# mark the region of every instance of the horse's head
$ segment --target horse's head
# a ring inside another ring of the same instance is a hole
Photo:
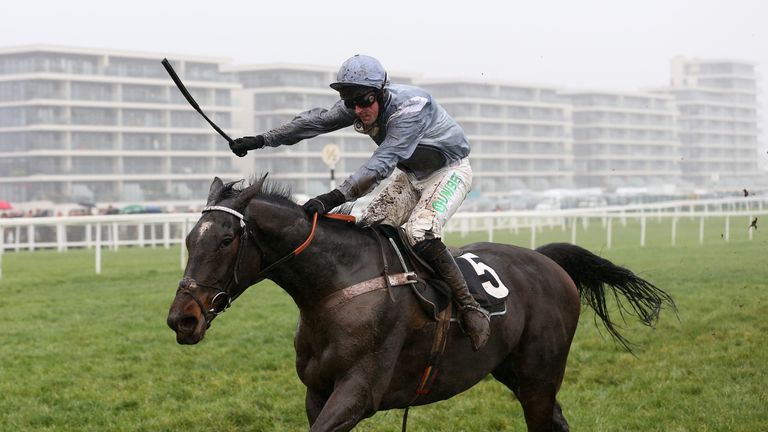
[[[243,214],[252,197],[261,190],[265,177],[240,192],[233,189],[234,184],[224,184],[217,176],[211,184],[207,204],[202,216],[186,238],[186,245],[189,255],[185,271],[168,314],[167,323],[176,333],[178,343],[194,344],[202,340],[213,319],[229,307],[232,297],[237,295],[253,282],[249,277],[250,269],[259,267],[258,257],[250,256],[248,268],[240,269],[239,264],[245,257],[248,234]]]

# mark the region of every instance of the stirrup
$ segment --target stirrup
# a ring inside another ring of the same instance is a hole
[[[481,313],[486,319],[490,324],[490,312],[487,310],[478,305],[469,304],[461,307],[461,311],[463,314],[466,309],[471,309]]]
[[[473,304],[462,306],[461,311],[462,315],[460,321],[460,327],[465,334],[469,337],[473,350],[477,351],[486,344],[490,335],[490,328],[491,324],[490,319],[490,313],[479,305]],[[485,319],[485,321],[478,321],[473,317],[473,322],[476,323],[474,327],[470,329],[467,325],[467,311],[472,311],[479,312]]]

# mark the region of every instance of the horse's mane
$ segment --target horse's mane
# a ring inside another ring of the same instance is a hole
[[[258,199],[288,208],[295,208],[300,206],[294,201],[291,186],[266,178],[266,175],[255,175],[246,180],[244,179],[236,181],[225,183],[223,188],[219,192],[215,200],[217,202],[236,198],[247,188],[261,182],[261,186],[252,199]],[[350,214],[353,208],[354,203],[348,203],[341,206],[335,213]]]
[[[293,199],[291,188],[287,185],[266,179],[263,180],[259,189],[252,198],[256,198],[276,204],[293,207],[297,206]],[[232,198],[236,198],[247,188],[260,182],[263,176],[252,176],[251,178],[225,183],[218,196],[217,202]]]

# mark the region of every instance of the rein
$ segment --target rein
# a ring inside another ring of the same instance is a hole
[[[244,248],[250,236],[245,219],[242,213],[228,207],[214,205],[203,208],[202,213],[213,211],[220,211],[228,213],[238,218],[242,232],[238,251],[232,277],[223,289],[216,286],[202,284],[190,278],[185,278],[181,280],[177,291],[189,295],[199,307],[206,321],[206,326],[210,327],[213,318],[223,313],[231,306],[232,302],[240,296],[244,290],[232,295],[230,291],[233,280],[235,285],[239,284],[238,275]],[[312,226],[309,234],[305,241],[292,251],[260,271],[256,276],[256,280],[253,284],[258,283],[265,279],[263,275],[297,255],[306,249],[313,240],[319,215],[315,213],[312,220]],[[200,287],[217,291],[212,300],[210,309],[206,309],[202,301],[190,288],[193,284]],[[355,222],[355,217],[350,215],[336,214],[324,214],[326,218],[351,222]],[[216,300],[220,297],[224,300],[223,306],[216,307]]]
[[[315,230],[317,225],[318,213],[314,213],[313,218],[311,231],[306,240],[294,250],[260,271],[257,275],[257,280],[253,283],[255,284],[265,279],[262,275],[267,273],[270,270],[299,254],[306,249],[314,238]],[[355,217],[350,215],[338,214],[323,214],[325,218],[345,221],[350,222],[355,222]],[[231,300],[234,300],[240,294],[238,294]]]

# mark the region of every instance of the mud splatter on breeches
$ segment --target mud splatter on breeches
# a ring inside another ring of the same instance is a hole
[[[404,227],[409,241],[413,245],[423,240],[442,237],[442,231],[449,218],[457,211],[471,189],[472,179],[472,171],[468,159],[464,159],[457,163],[439,170],[423,180],[418,180],[414,177],[399,171],[387,186],[377,195],[363,212],[362,219],[365,224],[382,223]]]

